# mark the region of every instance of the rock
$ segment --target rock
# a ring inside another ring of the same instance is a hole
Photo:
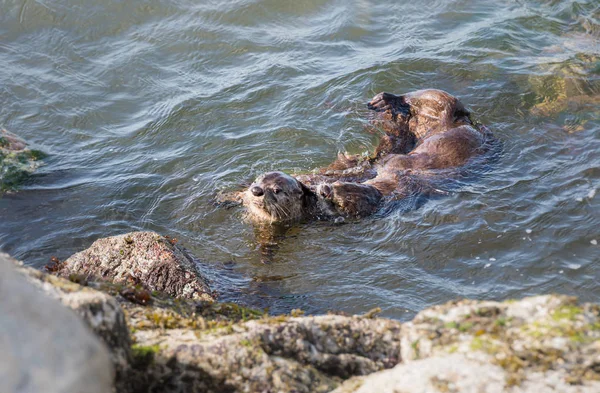
[[[577,305],[575,298],[551,295],[526,298],[519,301],[494,302],[478,301],[460,301],[430,308],[419,313],[413,321],[403,325],[401,333],[402,363],[391,370],[372,374],[367,377],[348,381],[335,392],[505,392],[600,392],[600,306],[591,304]]]
[[[174,299],[162,293],[150,293],[129,283],[115,284],[104,281],[81,280],[81,276],[72,274],[71,278],[82,282],[86,287],[21,266],[20,271],[48,294],[60,300],[80,314],[84,320],[110,346],[117,371],[116,387],[118,392],[175,392],[186,391],[209,392],[247,392],[262,391],[285,392],[327,392],[337,387],[342,380],[357,375],[363,375],[394,366],[400,359],[400,322],[366,317],[349,317],[332,315],[313,317],[269,316],[261,312],[233,304],[196,301],[192,299]],[[124,313],[128,328],[121,322]]]
[[[72,308],[108,344],[117,370],[115,388],[119,392],[171,393],[188,391],[201,392],[323,392],[347,393],[482,392],[486,393],[505,392],[519,393],[558,392],[588,393],[600,391],[600,306],[592,304],[578,305],[574,298],[553,295],[532,297],[517,301],[494,302],[462,300],[430,308],[421,312],[410,322],[404,324],[367,315],[350,317],[337,315],[311,316],[273,316],[237,305],[182,298],[175,299],[161,292],[149,292],[130,279],[118,284],[107,281],[83,278],[74,271],[68,276],[86,287],[21,266],[20,271],[45,292]]]
[[[24,180],[39,167],[40,161],[45,155],[39,151],[29,149],[24,141],[15,135],[3,129],[0,129],[0,192],[14,190]]]
[[[175,239],[168,239],[154,232],[133,232],[127,234],[100,239],[94,242],[89,248],[70,257],[60,267],[58,275],[67,278],[72,274],[94,277],[116,283],[127,283],[139,284],[152,291],[160,291],[176,298],[181,298],[213,301],[214,298],[207,281],[198,270],[198,263],[184,248],[177,245]]]
[[[129,367],[131,355],[131,343],[129,333],[125,319],[125,315],[119,303],[114,297],[104,293],[40,271],[17,263],[14,268],[23,275],[28,282],[37,287],[46,295],[59,301],[64,305],[72,309],[83,321],[108,347],[112,356],[112,361],[117,372],[122,372]]]
[[[193,328],[158,329],[151,321],[157,317],[146,314],[139,317],[129,315],[134,327],[138,326],[133,334],[134,340],[144,349],[143,354],[152,353],[145,374],[152,377],[146,384],[147,392],[173,392],[176,385],[180,391],[217,392],[328,392],[335,388],[344,379],[357,375],[364,375],[395,365],[399,360],[400,349],[399,337],[400,323],[390,320],[340,316],[294,317],[266,317],[243,323],[234,323],[215,329],[207,329],[202,323]]]
[[[0,342],[0,391],[9,393],[16,392],[34,392],[59,393],[70,392],[103,393],[112,391],[113,373],[108,352],[104,345],[97,339],[75,314],[50,297],[44,296],[42,292],[14,271],[13,262],[6,254],[0,254]]]

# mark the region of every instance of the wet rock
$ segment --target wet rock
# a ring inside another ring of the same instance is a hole
[[[183,298],[210,301],[214,300],[207,281],[198,270],[200,264],[183,248],[176,244],[176,239],[166,238],[154,232],[134,232],[126,234],[100,239],[94,242],[89,248],[70,257],[60,267],[58,275],[67,278],[72,275],[95,277],[115,283],[131,283],[135,285],[140,285],[151,291],[160,291],[176,298]]]
[[[425,392],[537,392],[545,391],[568,392],[600,392],[600,307],[592,304],[578,305],[574,298],[563,296],[539,296],[516,301],[499,302],[461,301],[430,308],[419,313],[412,322],[402,325],[401,338],[403,363],[388,371],[349,381],[335,392]]]
[[[562,129],[570,133],[577,132],[585,130],[588,122],[592,121],[598,117],[599,111],[600,98],[596,92],[600,87],[600,83],[595,76],[597,72],[597,65],[600,60],[600,56],[592,53],[577,52],[576,48],[567,49],[561,46],[557,48],[547,48],[549,63],[542,63],[537,65],[538,71],[533,75],[528,76],[528,84],[535,101],[530,111],[533,116],[551,118],[553,122],[563,123]],[[585,42],[584,37],[577,37],[573,42]],[[554,53],[556,49],[560,53]]]
[[[104,393],[112,390],[113,374],[107,349],[92,333],[73,312],[67,309],[56,300],[46,296],[21,275],[15,273],[14,262],[6,255],[0,253],[0,340],[0,391],[9,393],[14,392],[73,392]]]
[[[160,392],[171,391],[175,385],[184,391],[213,392],[328,392],[335,388],[342,380],[355,375],[364,375],[395,365],[399,359],[399,323],[391,320],[336,316],[300,317],[263,317],[252,321],[234,323],[217,328],[207,328],[202,322],[194,328],[157,329],[151,322],[156,316],[139,318],[130,315],[133,326],[138,326],[132,335],[144,356],[151,352],[151,360],[146,360],[145,374],[153,378],[146,381],[147,392]]]
[[[42,152],[29,149],[25,141],[4,129],[0,129],[0,192],[13,190],[32,173],[40,166],[40,160],[45,156]]]

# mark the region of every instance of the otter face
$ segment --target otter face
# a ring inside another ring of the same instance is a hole
[[[247,209],[249,218],[254,221],[268,222],[272,223],[277,222],[289,222],[298,221],[304,218],[309,213],[305,202],[308,194],[312,192],[296,179],[282,172],[269,172],[258,177],[255,181],[242,195],[243,204]]]
[[[431,132],[442,132],[459,125],[470,124],[469,112],[457,98],[442,90],[428,89],[413,92],[399,96],[388,93],[378,93],[368,104],[368,108],[380,113],[378,124],[382,125],[385,130],[392,135],[401,136],[403,132],[408,131],[419,139],[426,137]]]

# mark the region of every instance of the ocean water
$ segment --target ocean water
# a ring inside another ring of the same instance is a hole
[[[337,310],[358,314],[380,306],[385,316],[405,320],[422,308],[457,298],[501,299],[553,292],[575,295],[586,301],[600,301],[600,41],[600,5],[599,1],[501,0],[412,1],[320,0],[144,1],[0,0],[0,124],[49,154],[44,166],[18,192],[0,197],[0,249],[38,268],[54,256],[64,259],[100,238],[135,230],[154,230],[177,238],[201,260],[223,300],[242,302],[282,313],[298,307],[314,314]],[[338,152],[365,153],[376,147],[379,134],[369,127],[366,102],[379,91],[401,93],[424,88],[441,88],[461,98],[477,120],[487,125],[503,143],[503,152],[490,170],[445,197],[429,201],[421,208],[339,225],[320,222],[294,226],[281,238],[271,264],[262,263],[254,228],[242,219],[243,210],[218,208],[212,201],[216,191],[235,189],[267,170],[306,171],[329,164]]]

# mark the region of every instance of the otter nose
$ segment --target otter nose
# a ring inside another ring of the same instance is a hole
[[[262,188],[258,186],[255,186],[250,189],[252,190],[250,190],[253,195],[257,197],[261,196],[265,193],[264,192]]]

